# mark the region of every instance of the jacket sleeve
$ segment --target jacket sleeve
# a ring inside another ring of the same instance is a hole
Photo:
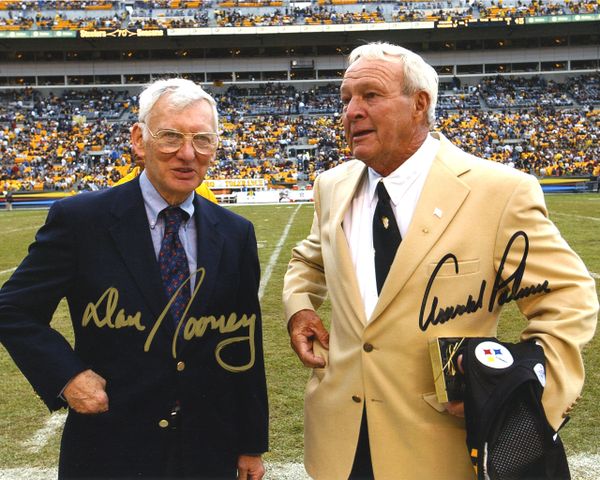
[[[566,242],[556,227],[549,219],[540,185],[534,177],[526,176],[516,187],[501,217],[494,255],[496,269],[502,268],[504,272],[519,272],[522,265],[522,278],[512,273],[510,278],[500,272],[504,285],[499,285],[496,301],[501,304],[506,301],[516,300],[519,309],[529,322],[521,334],[521,340],[534,339],[543,347],[546,359],[546,384],[543,397],[543,401],[548,420],[555,429],[559,428],[567,412],[576,401],[582,389],[584,378],[584,369],[581,352],[583,347],[592,338],[596,326],[598,311],[598,299],[594,282],[582,261]],[[513,239],[512,247],[507,247]]]
[[[268,426],[269,418],[262,335],[262,320],[258,294],[260,281],[260,267],[257,248],[257,243],[253,226],[249,221],[247,227],[245,245],[241,246],[242,250],[240,270],[243,281],[238,288],[236,313],[255,314],[254,331],[250,338],[254,361],[249,369],[236,374],[237,402],[237,414],[236,423],[238,431],[238,454],[258,454],[268,451]]]
[[[61,202],[57,202],[51,207],[44,226],[38,231],[26,257],[11,277],[0,290],[0,340],[37,393],[52,411],[67,405],[59,397],[62,390],[71,378],[86,368],[64,337],[50,326],[53,314],[60,300],[67,295],[75,274],[76,266],[74,249],[75,235],[68,227],[68,219],[62,208]]]
[[[327,290],[321,246],[320,203],[320,177],[317,177],[314,186],[314,194],[315,210],[311,230],[307,238],[292,250],[292,256],[284,278],[283,299],[286,321],[295,313],[304,309],[317,310],[326,298]]]

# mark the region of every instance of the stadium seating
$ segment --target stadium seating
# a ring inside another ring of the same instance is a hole
[[[496,78],[484,80],[478,85],[459,87],[443,83],[439,97],[437,126],[458,145],[473,153],[537,175],[600,175],[600,75],[572,78],[564,84],[537,78]],[[58,93],[27,89],[0,93],[0,190],[78,190],[103,188],[111,185],[128,172],[131,162],[129,143],[129,127],[136,114],[136,97],[132,92],[90,89],[68,90]],[[217,99],[221,116],[222,141],[218,156],[207,177],[213,179],[242,178],[263,178],[270,184],[290,186],[300,181],[309,182],[319,173],[349,158],[339,117],[340,105],[335,84],[303,90],[284,84],[270,84],[255,88],[232,87],[212,92]]]
[[[390,22],[427,21],[480,18],[523,17],[599,13],[600,7],[597,1],[586,0],[524,3],[518,0],[465,2],[461,0],[438,1],[380,2],[349,0],[318,0],[299,6],[278,0],[265,0],[249,1],[239,0],[214,2],[206,1],[163,0],[159,1],[135,1],[132,6],[119,1],[47,1],[41,2],[0,0],[0,30],[45,30],[114,29],[137,28],[147,30],[166,28],[238,27],[297,25],[319,25]]]
[[[218,27],[373,24],[388,22],[452,22],[457,20],[519,18],[553,15],[600,13],[600,2],[591,0],[555,0],[548,2],[513,0],[382,1],[358,0],[315,0],[300,3],[275,0],[155,0],[116,1],[100,0],[66,1],[0,0],[0,32],[7,35],[31,32],[120,31]],[[452,140],[470,152],[539,175],[600,175],[598,136],[600,128],[600,76],[596,73],[567,80],[540,76],[491,76],[486,64],[485,76],[461,86],[460,81],[441,83],[437,109],[437,126]],[[121,178],[130,169],[129,127],[136,117],[137,86],[125,91],[122,79],[114,90],[83,88],[1,90],[0,95],[0,192],[9,188],[24,190],[76,190],[105,188]],[[339,84],[323,85],[273,83],[223,87],[211,77],[221,116],[222,143],[215,162],[208,173],[209,179],[263,178],[274,185],[292,185],[298,182],[310,182],[319,173],[349,158],[340,121]],[[88,84],[71,74],[69,84]],[[331,78],[336,78],[337,68],[331,67]]]

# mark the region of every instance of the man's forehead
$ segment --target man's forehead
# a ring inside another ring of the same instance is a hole
[[[212,107],[206,99],[198,99],[186,104],[180,105],[169,102],[169,99],[164,96],[157,100],[152,109],[148,115],[148,119],[155,117],[161,118],[168,117],[176,117],[185,112],[188,117],[191,116],[195,118],[203,119],[206,117],[212,119],[213,113]]]
[[[189,101],[177,101],[173,102],[170,97],[172,96],[172,92],[167,92],[157,99],[153,106],[153,110],[158,107],[167,110],[171,110],[177,112],[188,109],[193,109],[200,108],[209,111],[212,107],[208,100],[204,98],[199,98]]]
[[[363,80],[367,81],[372,80],[380,82],[385,82],[389,80],[397,79],[401,71],[400,64],[393,62],[381,60],[359,60],[350,65],[344,74],[342,85],[350,81]]]

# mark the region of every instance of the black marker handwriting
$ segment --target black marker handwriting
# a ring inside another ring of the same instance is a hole
[[[522,231],[517,231],[509,240],[502,257],[487,304],[489,312],[492,312],[496,302],[501,306],[511,301],[515,301],[536,294],[550,292],[549,281],[545,280],[541,283],[522,287],[521,284],[526,267],[526,263],[529,250],[529,240],[527,234]],[[444,263],[450,260],[454,265],[455,274],[459,274],[459,265],[456,256],[449,252],[438,262],[427,284],[420,311],[419,320],[419,326],[422,331],[426,331],[429,326],[443,324],[462,315],[473,313],[483,308],[487,283],[485,279],[481,281],[479,290],[476,294],[470,293],[465,299],[464,303],[445,306],[436,295],[430,300],[430,293],[438,274]],[[517,239],[522,239],[524,243],[523,254],[515,271],[503,279],[507,258]]]

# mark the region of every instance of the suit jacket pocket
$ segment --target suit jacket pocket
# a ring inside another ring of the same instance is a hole
[[[479,272],[480,268],[480,259],[472,260],[458,260],[456,263],[450,259],[448,259],[441,265],[438,263],[430,263],[428,266],[428,277],[430,277],[438,267],[436,277],[456,276],[472,274]]]
[[[437,411],[441,413],[445,412],[446,408],[442,404],[438,402],[436,393],[434,392],[429,392],[431,393],[426,393],[422,395],[423,400],[430,406]]]
[[[325,367],[321,368],[313,368],[313,375],[317,377],[319,381],[322,381],[326,373],[327,366],[329,362],[328,361],[329,351],[316,340],[315,340],[313,344],[313,349],[316,356],[322,357],[325,361]]]

